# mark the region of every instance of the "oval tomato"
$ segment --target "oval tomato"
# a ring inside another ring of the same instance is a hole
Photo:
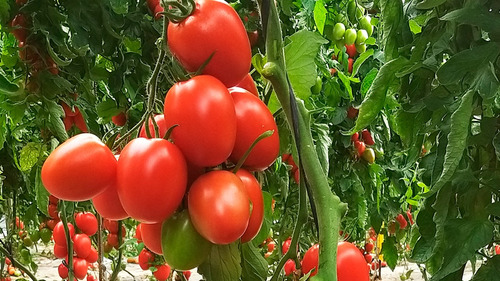
[[[207,173],[199,177],[191,186],[188,196],[188,208],[192,222],[198,232],[206,239],[215,244],[228,244],[233,242],[240,238],[246,230],[250,216],[250,205],[248,196],[243,182],[234,174],[228,171],[216,170]]]
[[[54,245],[53,252],[55,257],[60,258],[64,258],[68,256],[68,251],[67,246],[56,243]]]
[[[114,182],[116,177],[116,160],[110,149],[95,136],[95,135],[84,133],[75,136],[66,141],[52,152],[46,160],[42,167],[41,176],[43,183],[48,192],[61,199],[71,201],[84,201],[88,200],[102,192]]]
[[[91,249],[89,254],[86,258],[86,261],[91,264],[97,262],[98,258],[98,253],[96,249],[92,246],[91,245]]]
[[[143,223],[142,224],[141,229],[143,242],[146,247],[153,252],[157,254],[162,255],[162,223],[149,224]]]
[[[78,279],[84,279],[87,274],[88,264],[86,260],[84,259],[79,258],[75,257],[73,260],[73,266],[74,276]]]
[[[163,138],[168,130],[163,114],[159,114],[154,116],[154,119],[158,127],[159,137]],[[154,126],[152,120],[149,119],[148,123],[149,125],[149,129],[151,136],[155,136]],[[144,126],[142,126],[138,137],[147,138],[146,130]]]
[[[206,75],[199,75],[187,81],[176,83],[167,93],[164,106],[165,118],[167,127],[178,125],[172,132],[172,138],[183,154],[188,162],[200,167],[216,166],[227,160],[233,149],[236,137],[236,115],[233,100],[226,87],[214,77]]]
[[[170,267],[168,264],[162,264],[164,265],[160,265],[156,266],[156,271],[153,272],[154,277],[159,281],[166,281],[170,275],[171,268]]]
[[[17,14],[11,22],[11,27],[13,28],[12,33],[17,40],[21,42],[26,42],[27,36],[27,19],[25,15],[20,13],[21,14]]]
[[[73,243],[74,248],[73,249],[77,256],[84,259],[88,257],[91,251],[91,241],[88,235],[86,234],[77,234],[73,237],[74,245]]]
[[[316,275],[318,271],[319,251],[319,244],[316,244],[307,250],[301,262],[302,270],[304,274],[311,272],[310,277],[314,276]],[[356,280],[358,279],[354,279],[352,280]]]
[[[247,171],[240,168],[236,174],[244,184],[251,203],[252,205],[252,209],[247,229],[241,238],[241,242],[244,243],[250,241],[257,235],[261,228],[263,222],[264,212],[263,197],[261,188],[259,183],[253,175]]]
[[[204,238],[197,232],[192,223],[187,210],[175,214],[169,219],[163,223],[162,230],[162,246],[163,254],[167,263],[175,269],[180,270],[189,270],[198,266],[206,259],[210,251],[211,243]]]
[[[216,77],[220,80],[228,87],[232,87],[242,80],[250,70],[252,53],[250,44],[246,30],[240,18],[234,9],[227,2],[220,0],[196,0],[196,6],[192,14],[179,23],[169,23],[167,33],[168,45],[172,53],[188,71],[195,72],[212,56],[210,61],[203,70],[203,74],[211,75]]]
[[[82,213],[81,213],[75,217],[75,222],[77,226],[81,231],[89,236],[93,235],[97,232],[98,228],[98,224],[97,219],[94,214],[93,214],[89,212],[84,212]]]
[[[122,220],[129,217],[129,216],[124,209],[118,195],[116,182],[108,187],[105,191],[93,198],[92,197],[92,202],[96,210],[103,218],[111,220]]]
[[[54,219],[59,218],[58,210],[57,205],[49,204],[48,207],[48,211],[49,217]]]
[[[114,220],[104,219],[103,221],[103,225],[104,229],[105,229],[110,233],[117,234],[118,232],[118,221]]]
[[[239,87],[244,89],[248,91],[258,97],[259,96],[257,88],[255,83],[251,75],[249,74],[247,74],[239,83],[235,85],[235,87]]]
[[[231,94],[233,98],[236,115],[237,124],[236,139],[233,150],[229,158],[234,164],[238,162],[256,139],[263,133],[269,130],[273,131],[272,135],[259,141],[257,145],[251,151],[244,163],[244,167],[252,171],[256,170],[260,171],[265,169],[271,165],[275,160],[279,153],[279,138],[277,126],[273,116],[266,105],[259,99],[246,90],[239,88],[231,88]]]
[[[67,267],[63,264],[61,263],[58,267],[58,273],[61,278],[64,279],[68,278],[68,275],[69,271]]]
[[[115,125],[120,126],[124,126],[126,124],[127,118],[126,114],[124,112],[120,112],[120,113],[114,116],[112,116],[112,121]]]
[[[141,269],[145,270],[149,269],[150,266],[155,259],[154,256],[155,255],[146,248],[143,248],[140,253],[138,257],[138,261],[141,268]]]
[[[344,36],[346,29],[344,24],[340,22],[339,22],[337,23],[336,23],[333,29],[332,34],[332,38],[335,40],[341,40]]]
[[[296,271],[296,265],[294,260],[290,259],[285,263],[284,268],[285,274],[286,276],[290,275],[294,272]]]
[[[55,226],[53,230],[53,234],[54,242],[59,245],[67,247],[67,245],[64,227],[62,221],[59,221]],[[74,226],[70,223],[67,224],[70,235],[70,239],[71,238],[75,235],[75,231]]]
[[[117,191],[124,210],[133,218],[142,222],[155,223],[163,222],[166,219],[175,211],[180,204],[186,191],[187,177],[187,169],[185,160],[181,152],[175,145],[164,139],[152,139],[138,138],[133,140],[125,146],[118,161],[117,178],[118,180]]]
[[[341,242],[338,244],[337,255],[337,273],[338,281],[350,281],[354,280],[359,281],[370,281],[370,276],[369,272],[365,259],[363,255],[354,244],[347,242]]]
[[[345,45],[346,49],[346,53],[348,54],[350,58],[354,58],[356,56],[357,52],[355,44],[350,44],[352,45]]]

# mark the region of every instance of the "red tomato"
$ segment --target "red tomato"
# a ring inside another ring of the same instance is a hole
[[[63,119],[63,124],[64,122],[65,129],[67,132],[73,127],[74,121],[74,117],[69,116],[65,116]]]
[[[64,227],[62,221],[59,221],[56,225],[53,230],[53,234],[54,242],[59,245],[67,247],[65,232]],[[71,239],[75,234],[75,230],[72,224],[68,222],[68,227]]]
[[[155,114],[154,119],[158,127],[159,133],[159,138],[163,138],[168,130],[163,114],[160,115],[156,115]],[[149,129],[151,136],[155,136],[154,126],[153,122],[150,120],[148,121],[149,127]],[[142,126],[140,132],[139,137],[146,138],[147,138],[147,136],[146,131],[144,126]]]
[[[97,212],[104,218],[112,220],[122,220],[129,217],[125,210],[124,210],[118,195],[116,182],[108,187],[105,191],[93,198],[92,197],[92,202]]]
[[[142,222],[153,223],[164,222],[179,206],[186,190],[187,178],[187,168],[185,160],[180,150],[175,145],[164,139],[150,139],[138,138],[133,140],[125,146],[118,161],[118,170],[117,174],[118,182],[117,189],[120,200],[125,211],[133,218]]]
[[[351,105],[348,109],[347,113],[347,117],[350,119],[355,119],[358,115],[359,111],[360,110],[353,107]]]
[[[203,74],[211,75],[216,77],[220,80],[228,87],[232,87],[242,80],[250,70],[252,53],[250,43],[244,26],[240,18],[234,9],[224,1],[220,0],[216,1],[212,0],[197,0],[195,9],[193,13],[180,23],[169,23],[167,33],[168,45],[172,53],[188,71],[194,72],[212,56],[210,61],[203,70]]]
[[[50,230],[53,230],[56,225],[59,221],[60,220],[56,220],[53,219],[49,220],[48,220],[46,224],[47,226]]]
[[[354,60],[351,58],[349,58],[348,61],[348,72],[351,73],[352,73]]]
[[[124,126],[126,124],[127,118],[126,114],[124,112],[120,112],[119,114],[112,117],[112,121],[115,125],[120,126]]]
[[[56,197],[52,195],[49,195],[49,204],[56,205],[57,207],[59,200],[57,197]]]
[[[141,269],[145,270],[149,269],[150,266],[153,261],[155,260],[154,256],[155,255],[146,248],[143,248],[138,257],[138,261],[141,268]]]
[[[361,156],[365,150],[366,148],[366,146],[364,142],[362,141],[355,141],[354,143],[354,147],[355,147],[357,151],[359,156]]]
[[[359,141],[359,133],[355,132],[357,133],[355,133],[351,136],[351,140],[352,142]]]
[[[215,244],[228,244],[234,242],[242,236],[247,228],[250,216],[250,209],[249,198],[243,183],[236,175],[228,171],[216,170],[207,173],[199,177],[192,185],[188,194],[188,208],[193,224],[198,232],[206,239]]]
[[[50,218],[58,218],[59,216],[58,217],[58,212],[57,205],[55,205],[49,204],[48,207],[48,213]]]
[[[199,75],[187,81],[176,83],[168,92],[165,101],[164,110],[167,127],[178,125],[172,132],[172,138],[183,154],[188,162],[200,167],[206,167],[219,165],[227,159],[233,149],[236,137],[236,116],[234,103],[226,87],[214,77],[206,75]]]
[[[144,242],[142,240],[142,224],[141,224],[137,225],[137,226],[134,238],[136,238],[138,243]]]
[[[405,229],[407,225],[407,221],[406,220],[402,214],[398,214],[398,217],[397,215],[396,219],[398,222],[400,226],[400,229]]]
[[[27,34],[27,19],[25,15],[23,14],[17,14],[11,22],[11,27],[13,28],[12,33],[17,40],[21,42],[26,42]]]
[[[252,48],[256,46],[258,42],[259,37],[259,33],[258,30],[253,30],[255,31],[248,31],[247,34],[251,47]]]
[[[153,272],[154,277],[159,281],[166,281],[170,275],[170,273],[171,269],[169,265],[165,264],[157,266],[156,265],[156,270],[157,271]]]
[[[86,258],[87,262],[90,264],[97,262],[98,258],[98,253],[96,249],[92,246],[91,245],[91,249],[89,254]]]
[[[116,234],[118,233],[118,221],[114,220],[110,220],[106,219],[103,222],[103,227],[111,233]]]
[[[366,263],[371,263],[373,259],[373,256],[370,254],[365,254],[364,256]]]
[[[256,178],[252,174],[245,170],[239,169],[236,174],[244,184],[252,206],[252,210],[249,221],[248,226],[245,232],[241,238],[241,242],[244,243],[250,241],[257,235],[261,228],[263,221],[264,214],[263,197],[260,185]]]
[[[50,154],[43,165],[41,173],[42,181],[47,190],[55,196],[61,199],[71,201],[84,201],[88,200],[102,192],[113,183],[116,177],[116,160],[110,149],[95,136],[95,135],[84,133],[72,137],[57,148]]]
[[[75,217],[75,222],[77,226],[81,231],[89,236],[93,235],[97,232],[98,228],[98,224],[97,219],[94,214],[93,214],[89,212],[83,212],[85,213],[80,213],[80,215]]]
[[[92,275],[87,275],[87,279],[85,280],[90,281],[95,281],[96,280],[94,276]]]
[[[315,244],[310,248],[307,251],[304,255],[304,256],[301,262],[302,267],[302,271],[305,275],[313,270],[315,270],[310,274],[310,278],[311,277],[316,275],[318,270],[319,252],[319,244]],[[356,280],[358,279],[354,279],[352,280]]]
[[[88,235],[86,234],[76,234],[73,238],[74,243],[73,246],[74,251],[78,257],[83,258],[85,258],[84,259],[88,257],[91,251],[91,241]]]
[[[260,96],[258,95],[258,91],[255,83],[251,75],[248,73],[239,83],[234,86],[237,87],[242,88],[244,89],[255,95],[256,97]]]
[[[187,281],[188,279],[189,281],[189,279],[191,275],[191,271],[184,271],[183,274]]]
[[[275,243],[276,242],[272,241],[268,243],[267,248],[268,252],[272,253],[274,251],[275,247]]]
[[[365,144],[370,145],[374,145],[375,143],[370,132],[366,129],[365,128],[362,132],[362,137],[365,143]]]
[[[351,44],[353,45],[345,45],[347,54],[348,54],[350,58],[354,58],[356,56],[357,52],[355,45],[356,44]]]
[[[500,255],[500,245],[495,245],[495,253],[496,255]]]
[[[291,237],[287,238],[283,243],[282,248],[282,253],[284,256],[289,249],[291,244]]]
[[[163,16],[162,12],[164,12],[163,6],[162,8],[161,5],[157,5],[155,8],[153,13],[154,15],[155,20],[159,20]]]
[[[285,276],[291,275],[292,273],[296,271],[296,265],[294,260],[290,259],[285,263],[284,268]]]
[[[107,237],[107,240],[108,244],[112,246],[113,247],[117,248],[119,245],[118,237],[117,234],[113,233],[109,233]]]
[[[154,224],[150,224],[142,223],[141,230],[142,237],[144,244],[148,249],[157,254],[161,255],[163,254],[162,249],[162,222]]]
[[[77,112],[77,113],[74,117],[74,123],[77,128],[83,133],[87,133],[88,132],[88,128],[86,123],[81,112]]]
[[[156,6],[160,5],[160,1],[158,0],[148,0],[147,1],[146,0],[148,7],[151,12],[155,12],[154,11],[156,7]]]
[[[78,279],[84,279],[87,274],[88,264],[86,260],[84,259],[79,258],[75,257],[73,260],[73,264],[74,276]]]
[[[68,277],[68,275],[69,271],[67,267],[63,264],[62,263],[58,266],[58,270],[59,276],[63,279],[69,278]]]
[[[374,244],[372,243],[366,243],[364,248],[367,253],[368,253],[372,252],[374,248]]]
[[[67,246],[56,243],[55,242],[53,251],[55,256],[55,257],[60,258],[64,258],[68,256],[68,251]]]
[[[273,163],[279,154],[279,138],[277,126],[273,116],[266,105],[259,99],[246,90],[239,88],[230,88],[232,97],[233,97],[237,123],[236,139],[233,150],[229,159],[234,163],[238,162],[256,139],[260,135],[266,131],[271,130],[274,132],[271,136],[261,140],[252,150],[247,159],[245,160],[244,165],[247,169],[260,171],[265,169]]]
[[[414,223],[414,221],[410,210],[407,210],[406,215],[407,213],[408,220],[410,223],[410,225],[413,225]]]

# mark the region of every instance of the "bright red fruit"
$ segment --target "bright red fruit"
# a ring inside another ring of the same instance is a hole
[[[495,245],[495,253],[496,255],[500,255],[500,245]]]
[[[285,263],[284,268],[285,276],[289,276],[290,275],[294,272],[296,271],[296,265],[294,260],[290,259]]]
[[[362,136],[363,140],[365,143],[365,144],[370,145],[374,145],[375,143],[370,132],[366,129],[365,128],[362,132]]]
[[[352,73],[354,60],[351,58],[349,58],[348,61],[348,72],[351,73]]]
[[[180,150],[175,145],[164,139],[153,139],[137,138],[128,143],[122,151],[118,163],[118,167],[117,176],[118,180],[117,191],[124,210],[133,218],[142,222],[153,223],[158,223],[162,222],[170,216],[179,206],[186,190],[187,178],[187,168],[185,160]]]
[[[250,147],[253,142],[263,133],[267,131],[273,131],[272,135],[259,141],[257,145],[252,150],[243,164],[247,169],[252,171],[256,170],[261,171],[270,166],[275,160],[279,153],[279,136],[276,123],[272,114],[267,107],[259,98],[242,88],[234,87],[229,90],[233,99],[236,113],[237,128],[236,135],[236,140],[230,157],[228,158],[234,163],[238,163],[245,153]]]
[[[138,243],[144,242],[142,240],[142,224],[138,224],[140,225],[137,225],[134,238],[136,238]]]
[[[355,119],[358,115],[359,111],[360,110],[353,107],[351,105],[348,109],[347,113],[347,117],[350,119]]]
[[[367,253],[368,253],[372,252],[374,248],[374,244],[372,243],[366,243],[364,248]]]
[[[156,115],[155,114],[154,119],[158,127],[159,138],[163,138],[168,130],[169,129],[166,124],[163,113],[160,115]],[[148,122],[149,126],[149,130],[152,137],[154,138],[155,134],[154,128],[154,124],[150,118]],[[142,126],[138,137],[147,138],[147,135],[146,130],[144,126]]]
[[[14,18],[11,23],[11,27],[13,28],[12,33],[17,40],[21,42],[26,42],[27,34],[27,19],[25,15],[23,14],[17,14]]]
[[[157,266],[156,267],[156,271],[152,273],[158,281],[166,281],[168,278],[170,274],[171,269],[169,265],[165,264]]]
[[[42,168],[41,175],[43,184],[50,193],[59,198],[70,201],[84,201],[88,200],[102,192],[113,183],[116,177],[116,160],[109,148],[94,135],[83,133],[73,137],[66,141],[52,152],[46,160]]]
[[[353,45],[345,45],[347,54],[348,54],[350,58],[354,58],[356,56],[357,52],[355,45],[356,44],[351,44]]]
[[[316,275],[318,270],[319,250],[319,244],[315,244],[310,248],[305,253],[301,263],[302,267],[302,271],[305,275],[313,270],[315,270],[310,274],[310,278],[311,277]]]
[[[212,76],[206,75],[200,75],[183,82],[176,83],[168,92],[165,99],[164,110],[167,127],[178,125],[172,132],[172,139],[182,152],[188,162],[200,167],[208,167],[218,165],[227,160],[233,149],[236,138],[236,115],[233,100],[226,87],[218,80]]]
[[[189,279],[191,275],[191,271],[184,271],[183,274],[187,281],[188,279],[189,281]]]
[[[119,242],[117,234],[113,233],[109,233],[107,237],[107,241],[109,245],[110,244],[113,247],[117,248],[119,246]]]
[[[212,56],[210,61],[203,70],[203,74],[207,74],[216,77],[220,80],[228,87],[232,87],[242,80],[250,70],[252,53],[250,44],[246,30],[240,18],[236,12],[229,4],[224,1],[204,0],[197,0],[194,12],[180,23],[169,23],[167,33],[168,45],[172,53],[188,71],[195,72]]]
[[[359,141],[359,133],[355,132],[357,133],[355,133],[351,136],[351,140],[352,142]]]
[[[97,232],[98,228],[98,224],[97,219],[94,214],[93,214],[89,212],[85,212],[75,218],[75,222],[77,226],[81,231],[89,236],[93,235]]]
[[[198,232],[206,239],[215,244],[228,244],[234,242],[242,236],[247,228],[250,215],[250,201],[243,182],[234,174],[228,171],[216,170],[207,173],[199,177],[192,185],[188,194],[188,208],[193,224]]]
[[[248,194],[250,200],[252,204],[252,210],[249,221],[248,226],[245,232],[241,238],[241,242],[244,243],[250,241],[257,235],[261,228],[263,221],[264,214],[263,197],[260,185],[256,178],[252,174],[245,170],[241,169],[235,174],[241,179],[242,183],[243,182]]]
[[[354,143],[354,147],[355,147],[357,151],[359,156],[361,156],[365,150],[366,148],[366,146],[364,142],[362,141],[355,141]]]
[[[84,259],[88,257],[91,251],[91,241],[88,235],[86,234],[76,234],[73,238],[74,243],[73,246],[74,251],[78,257],[83,258],[85,258]]]
[[[142,223],[141,230],[142,237],[144,244],[148,249],[157,254],[161,255],[163,254],[162,249],[162,223],[150,224]]]
[[[141,268],[141,269],[146,270],[150,267],[155,258],[154,259],[154,254],[147,249],[145,248],[143,248],[138,257],[138,261]]]
[[[68,251],[67,246],[56,243],[55,242],[53,251],[55,256],[55,257],[60,258],[64,258],[68,256]]]
[[[413,225],[414,223],[413,217],[410,210],[407,210],[406,215],[407,213],[408,220],[410,223],[410,225]]]
[[[120,112],[118,115],[112,116],[112,121],[115,125],[120,126],[124,126],[126,124],[127,118],[126,114],[124,112]]]
[[[255,83],[251,75],[249,74],[247,74],[239,83],[235,85],[235,87],[239,87],[244,89],[255,95],[257,97],[259,96],[257,88]]]
[[[59,201],[60,200],[56,197],[52,195],[49,195],[49,203],[52,205],[56,205],[57,207],[57,205]]]
[[[111,233],[116,234],[118,233],[118,221],[114,220],[105,219],[103,222],[103,227]]]
[[[400,226],[400,229],[405,229],[407,225],[407,221],[406,220],[402,214],[398,214],[398,217],[397,215],[396,219],[398,222]]]
[[[103,218],[113,220],[122,220],[129,217],[125,210],[124,210],[118,195],[116,182],[108,187],[105,191],[93,198],[92,197],[92,202],[96,210]]]
[[[64,226],[61,220],[55,226],[53,230],[53,234],[54,242],[59,245],[67,247],[67,245],[64,227]],[[70,234],[70,238],[72,238],[75,234],[75,230],[72,224],[68,222],[68,229]]]
[[[89,254],[86,258],[87,262],[90,264],[95,263],[93,262],[97,262],[98,258],[98,253],[96,249],[92,246],[91,245],[91,249]]]
[[[84,259],[79,258],[75,257],[73,260],[73,264],[74,276],[78,279],[84,279],[86,274],[87,274],[88,264],[86,260]]]
[[[276,242],[272,241],[267,244],[267,248],[268,252],[272,253],[274,251],[275,247],[275,243]]]
[[[283,243],[282,248],[282,253],[284,256],[289,249],[291,244],[291,237],[287,238]]]
[[[69,271],[67,267],[63,264],[61,263],[58,267],[58,273],[61,278],[64,279],[68,278],[68,275]]]
[[[49,217],[54,218],[59,218],[58,212],[57,205],[49,204],[48,207],[48,211]]]
[[[367,263],[371,263],[373,259],[373,256],[370,254],[365,254],[364,256],[365,260]]]

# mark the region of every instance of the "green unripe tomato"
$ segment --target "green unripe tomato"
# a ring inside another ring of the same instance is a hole
[[[46,244],[50,242],[52,234],[52,231],[48,228],[42,228],[44,229],[40,230],[40,234],[42,242]]]
[[[356,11],[356,19],[358,19],[362,18],[365,12],[365,9],[362,7],[358,5]]]
[[[341,50],[342,50],[343,46],[344,48],[345,43],[344,39],[340,40],[337,40],[334,42],[337,48]]]
[[[332,36],[334,40],[341,40],[344,36],[346,30],[344,24],[340,22],[336,23],[333,29]]]
[[[356,6],[357,6],[355,1],[354,0],[350,0],[347,6],[347,14],[352,23],[353,22],[355,21],[356,11]]]
[[[321,77],[317,76],[316,82],[315,85],[312,86],[311,89],[312,94],[316,95],[320,93],[322,88],[322,81]]]
[[[344,36],[345,44],[350,45],[354,44],[356,42],[357,34],[356,30],[351,28],[346,30]]]
[[[373,27],[371,24],[371,20],[370,16],[364,16],[366,17],[362,17],[359,22],[360,24],[361,29],[363,29],[367,31],[369,37],[370,36],[373,34]]]
[[[166,261],[172,268],[180,270],[189,270],[198,266],[206,259],[210,251],[212,244],[200,235],[193,226],[188,211],[186,210],[175,214],[162,224],[162,250]]]
[[[335,20],[338,23],[347,24],[347,19],[345,15],[344,14],[340,14],[340,13],[336,15]]]
[[[38,242],[40,239],[40,232],[38,231],[33,231],[30,235],[31,238],[33,242]]]
[[[356,44],[359,45],[363,44],[368,38],[368,34],[366,30],[362,29],[361,29],[357,31]]]
[[[356,50],[359,54],[364,53],[366,50],[367,49],[366,44],[362,43],[364,44],[355,44]]]

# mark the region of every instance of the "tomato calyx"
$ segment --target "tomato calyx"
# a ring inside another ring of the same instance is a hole
[[[169,5],[167,9],[162,12],[169,20],[170,21],[175,23],[179,23],[181,22],[188,17],[195,11],[196,5],[194,0],[186,0],[181,2],[175,1],[165,1],[167,2],[165,3]]]

